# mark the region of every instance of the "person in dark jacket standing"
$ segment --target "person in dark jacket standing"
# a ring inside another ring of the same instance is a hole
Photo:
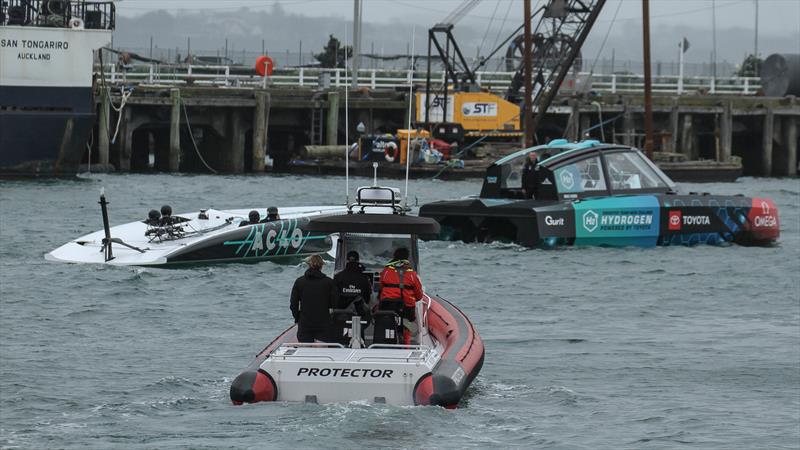
[[[522,172],[521,182],[524,196],[525,199],[535,198],[538,188],[538,175],[537,171],[538,157],[535,151],[531,151],[527,156]]]
[[[327,341],[331,339],[332,322],[330,312],[338,304],[338,291],[332,279],[321,272],[324,262],[319,255],[311,255],[306,261],[308,268],[304,275],[298,278],[295,282],[291,293],[290,308],[295,321],[298,325],[297,336],[299,342],[314,342],[314,340]]]
[[[357,251],[350,251],[347,255],[347,262],[345,268],[340,272],[334,276],[334,282],[337,287],[339,295],[339,302],[336,309],[348,309],[350,308],[365,320],[369,320],[369,310],[368,306],[371,298],[372,289],[369,276],[364,273],[365,267],[359,262],[360,256]]]

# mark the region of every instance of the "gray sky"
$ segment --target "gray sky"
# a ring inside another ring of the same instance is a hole
[[[353,0],[122,0],[117,2],[120,14],[132,15],[159,9],[176,10],[230,10],[242,7],[254,9],[270,9],[277,3],[288,13],[320,17],[352,18]],[[716,9],[717,27],[755,29],[755,0],[651,0],[651,24],[681,25],[712,28],[712,11]],[[462,0],[364,0],[364,21],[392,24],[398,21],[416,21],[417,25],[426,28],[441,20],[462,3]],[[766,34],[784,34],[789,38],[800,33],[800,0],[758,0],[760,31]],[[467,15],[463,22],[472,24],[481,23],[487,25],[494,15],[495,27],[509,10],[509,19],[522,14],[522,0],[484,0]],[[634,26],[641,20],[641,2],[637,0],[608,0],[599,23],[610,23],[619,3],[622,3],[616,21],[617,26]],[[542,0],[532,0],[533,8],[541,4]]]
[[[330,33],[342,38],[352,31],[353,0],[117,0],[119,14],[133,21],[120,21],[116,34],[119,44],[141,49],[147,46],[149,36],[154,36],[156,46],[169,47],[183,46],[189,36],[197,49],[213,50],[223,45],[227,37],[237,49],[257,50],[264,38],[271,51],[297,50],[299,41],[305,42],[304,51],[321,49]],[[685,55],[687,63],[704,63],[710,61],[713,52],[712,19],[716,11],[717,62],[739,63],[754,47],[756,1],[752,0],[651,0],[651,45],[654,63],[676,61],[678,57],[678,42],[686,36],[692,46]],[[416,54],[425,53],[426,30],[443,19],[461,4],[463,0],[364,0],[364,33],[361,50],[405,54],[415,27]],[[641,0],[608,0],[582,51],[585,59],[593,61],[615,58],[618,63],[641,61]],[[473,57],[478,50],[484,56],[522,23],[523,0],[484,0],[457,24],[454,33],[465,54]],[[800,0],[758,0],[759,24],[759,52],[762,57],[774,53],[800,53]],[[134,17],[160,10],[169,11],[175,22],[136,21]],[[181,20],[181,16],[199,12],[207,19],[194,23],[199,15],[193,14],[190,20]],[[544,0],[531,0],[535,10]]]

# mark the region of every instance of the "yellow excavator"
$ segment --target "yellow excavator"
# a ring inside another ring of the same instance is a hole
[[[478,4],[481,0],[466,0],[442,21],[428,30],[427,78],[424,92],[416,92],[416,122],[421,127],[430,130],[433,136],[451,142],[487,137],[513,138],[522,136],[521,109],[524,105],[522,60],[524,35],[520,35],[522,24],[496,48],[471,68],[453,36],[454,24]],[[534,97],[530,100],[535,112],[534,125],[539,123],[571,67],[580,71],[580,48],[590,31],[606,0],[548,0],[532,13],[532,22],[536,24],[532,31],[533,87]],[[488,91],[480,86],[475,73],[503,48],[507,50],[505,56],[506,70],[515,74],[504,97]],[[431,77],[431,63],[434,58],[432,49],[437,52],[446,75],[444,82],[435,87]]]

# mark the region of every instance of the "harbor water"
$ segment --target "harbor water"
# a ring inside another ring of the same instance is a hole
[[[279,403],[232,406],[227,393],[231,382],[264,346],[291,323],[288,297],[293,280],[303,272],[301,265],[272,263],[203,265],[166,269],[63,264],[44,261],[43,255],[61,244],[102,227],[97,201],[101,186],[106,188],[112,225],[144,219],[149,210],[168,203],[177,211],[344,203],[346,182],[340,177],[97,175],[78,180],[4,181],[0,185],[0,448],[378,448],[511,448],[798,448],[800,444],[800,182],[796,179],[744,179],[728,184],[680,185],[681,190],[771,197],[780,208],[781,234],[779,244],[771,248],[715,247],[528,249],[509,244],[425,242],[421,245],[421,275],[427,291],[453,301],[473,322],[486,343],[485,365],[457,411],[432,407],[398,407],[360,403],[325,405]],[[411,181],[411,196],[420,203],[478,193],[477,182]],[[372,180],[350,180],[352,188]],[[402,180],[386,184],[402,187]]]

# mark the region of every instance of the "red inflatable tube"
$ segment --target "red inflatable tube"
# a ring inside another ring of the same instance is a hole
[[[440,360],[429,375],[424,376],[417,384],[414,391],[415,403],[419,405],[436,405],[455,409],[466,390],[482,367],[484,356],[484,347],[481,339],[472,324],[460,310],[449,302],[439,297],[429,298],[431,305],[428,312],[428,328],[433,337],[444,345],[445,349]]]

